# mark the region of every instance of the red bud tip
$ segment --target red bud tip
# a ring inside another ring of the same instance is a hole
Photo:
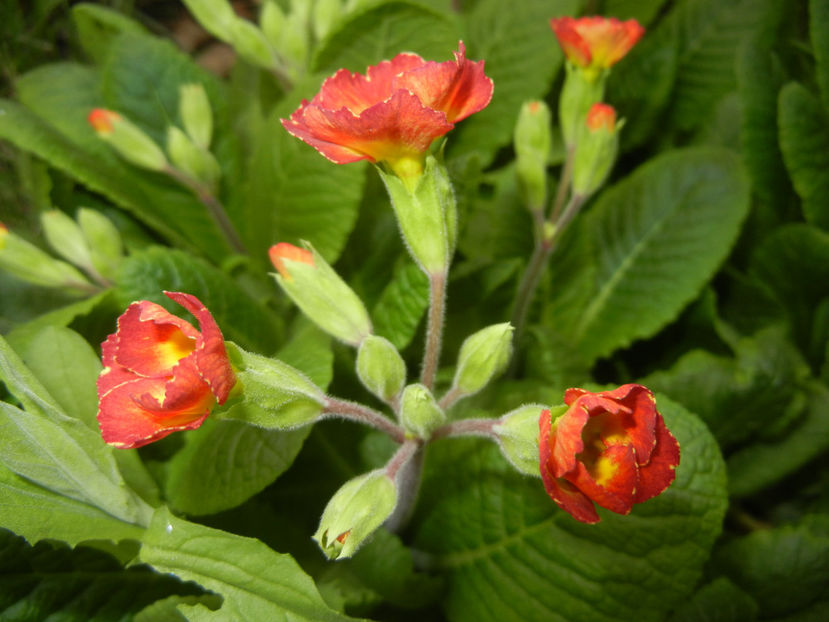
[[[313,255],[309,250],[300,248],[291,244],[282,242],[271,247],[269,251],[269,256],[272,263],[281,276],[289,281],[292,278],[284,263],[283,259],[287,259],[295,262],[301,262],[314,266]]]

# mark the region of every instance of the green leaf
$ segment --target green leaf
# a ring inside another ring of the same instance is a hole
[[[753,189],[760,198],[776,206],[782,205],[788,194],[789,187],[777,138],[777,94],[781,85],[780,70],[771,54],[770,49],[755,41],[745,41],[738,51],[736,70],[737,86],[742,114],[740,132],[742,147],[742,157],[751,178]]]
[[[23,539],[5,530],[0,530],[0,573],[4,577],[0,589],[0,617],[4,620],[61,620],[67,622],[85,622],[91,620],[121,620],[157,599],[173,594],[198,594],[200,590],[196,586],[153,572],[144,565],[123,569],[113,556],[89,547],[68,548],[64,544],[42,542],[30,547]]]
[[[222,596],[224,600],[221,608],[212,615],[200,609],[199,620],[284,620],[316,622],[352,620],[328,608],[310,578],[289,555],[276,553],[257,540],[246,538],[177,519],[163,509],[156,513],[143,541],[139,559],[162,572],[173,574],[186,581],[193,581]]]
[[[637,339],[651,336],[676,317],[713,275],[734,244],[748,208],[748,184],[737,159],[727,150],[690,148],[666,153],[646,163],[627,178],[602,193],[591,210],[578,221],[569,246],[553,257],[553,297],[545,311],[545,323],[568,341],[587,364]]]
[[[829,5],[819,0],[809,0],[809,26],[811,43],[816,62],[816,75],[825,107],[829,109]]]
[[[201,605],[212,610],[218,609],[221,605],[221,597],[210,594],[201,597],[193,596],[171,596],[157,601],[141,610],[134,618],[134,622],[184,622],[197,620],[199,614],[203,612]]]
[[[102,367],[98,356],[86,340],[70,329],[56,326],[47,326],[40,330],[20,354],[24,362],[66,414],[86,424],[90,429],[97,430],[96,416],[98,399],[96,389],[96,381]]]
[[[289,431],[264,429],[237,421],[209,419],[200,428],[184,435],[185,445],[168,463],[165,491],[169,505],[178,511],[194,515],[211,514],[237,506],[264,489],[291,465],[309,432],[309,427]]]
[[[279,318],[244,290],[231,278],[206,262],[181,251],[160,247],[152,247],[143,251],[131,254],[122,263],[119,269],[117,294],[123,308],[135,300],[149,300],[163,306],[172,312],[182,315],[183,309],[165,297],[163,291],[180,291],[195,295],[208,308],[220,327],[226,339],[240,343],[246,349],[269,352],[275,349],[278,334],[281,328]]]
[[[449,137],[449,154],[453,158],[478,152],[484,167],[490,163],[498,148],[510,143],[521,105],[527,100],[541,98],[549,90],[551,81],[561,67],[563,56],[549,25],[549,18],[565,15],[573,15],[581,6],[581,0],[528,0],[512,3],[506,11],[502,0],[481,0],[473,4],[469,13],[462,16],[465,28],[464,39],[468,49],[467,56],[472,60],[485,59],[485,71],[495,84],[492,101],[486,108],[463,122]]]
[[[662,7],[666,4],[667,0],[604,0],[602,14],[615,17],[621,20],[636,19],[641,25],[647,25],[659,12]]]
[[[811,515],[801,520],[799,524],[757,531],[729,542],[719,550],[715,558],[728,577],[758,603],[764,619],[776,619],[788,614],[794,614],[820,603],[825,605],[827,600],[825,587],[829,579],[829,517],[822,515]]]
[[[729,494],[738,498],[755,494],[789,475],[824,453],[829,447],[829,389],[823,384],[815,382],[808,385],[806,410],[804,415],[791,430],[786,430],[784,434],[746,447],[729,456],[727,461],[729,482]]]
[[[331,346],[331,338],[308,319],[300,315],[296,319],[288,332],[291,336],[289,341],[278,351],[277,358],[304,373],[318,387],[324,390],[328,387],[333,377],[333,368],[334,358]]]
[[[482,446],[483,441],[459,439],[435,445],[430,451],[422,496],[414,519],[416,548],[426,561],[448,573],[448,592],[442,603],[449,621],[501,621],[627,620],[658,621],[689,596],[720,530],[727,503],[724,465],[715,441],[699,419],[660,394],[656,400],[667,424],[680,443],[682,454],[675,481],[663,494],[635,508],[630,516],[618,516],[600,509],[601,524],[583,525],[562,511],[546,496],[539,479],[521,477],[505,462],[494,445]]]
[[[719,577],[698,590],[688,602],[682,604],[670,618],[669,622],[745,622],[751,622],[757,618],[758,608],[754,600],[725,577]]]
[[[279,119],[290,115],[298,101],[291,100],[274,112],[256,133],[247,172],[247,180],[241,193],[241,199],[230,208],[239,230],[253,257],[266,259],[268,247],[278,242],[298,243],[306,239],[329,263],[333,263],[341,252],[357,218],[365,177],[365,167],[360,164],[336,165],[284,130]]]
[[[778,119],[780,135],[780,145],[785,163],[793,184],[802,201],[802,210],[807,221],[824,229],[829,229],[829,210],[825,198],[829,192],[829,127],[826,116],[819,100],[798,83],[789,83],[780,91]]]
[[[140,527],[118,519],[100,509],[81,501],[55,493],[15,474],[0,463],[0,497],[3,501],[0,505],[0,525],[21,535],[31,542],[47,539],[62,540],[72,545],[89,540],[111,540],[138,539],[143,531]]]
[[[77,31],[77,40],[81,45],[88,56],[100,65],[107,56],[112,42],[120,34],[126,32],[144,33],[145,31],[142,25],[126,16],[122,13],[104,6],[96,5],[89,3],[81,3],[72,7],[71,14],[73,22]]]
[[[328,73],[343,68],[356,72],[364,73],[367,67],[383,60],[387,60],[404,51],[416,53],[428,60],[444,60],[456,49],[460,35],[458,27],[452,20],[438,12],[418,4],[403,1],[382,2],[351,15],[330,34],[318,49],[313,62],[314,71]]]
[[[429,279],[414,262],[406,258],[397,264],[391,280],[381,294],[371,313],[376,334],[386,337],[399,351],[405,348],[411,341],[429,304]]]
[[[677,78],[671,111],[672,124],[683,130],[693,129],[705,120],[719,99],[735,87],[734,65],[739,43],[749,37],[767,38],[772,35],[783,13],[784,5],[774,0],[737,0],[729,3],[716,0],[687,0],[676,5],[671,15],[660,28],[662,36],[677,37],[679,48]]]

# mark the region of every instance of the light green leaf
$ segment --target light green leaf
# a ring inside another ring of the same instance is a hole
[[[313,63],[314,71],[328,73],[344,68],[363,74],[368,66],[393,57],[400,52],[414,52],[429,60],[446,60],[457,47],[460,34],[457,24],[441,13],[412,2],[394,1],[380,3],[355,13],[339,24],[318,49]]]
[[[328,608],[310,578],[289,555],[276,553],[258,540],[247,538],[177,519],[163,509],[156,513],[143,541],[139,559],[162,572],[171,573],[186,581],[193,581],[222,596],[224,600],[221,609],[212,614],[201,608],[198,620],[273,620],[319,622],[352,620]]]
[[[365,167],[360,164],[336,165],[284,130],[279,119],[290,115],[298,103],[298,99],[281,105],[256,132],[241,199],[231,210],[239,224],[239,230],[253,257],[266,259],[268,247],[278,242],[298,243],[306,239],[329,263],[333,263],[341,252],[357,218],[365,177]],[[310,98],[314,92],[302,92]]]
[[[0,463],[0,497],[3,501],[0,505],[0,524],[24,537],[32,543],[44,539],[61,540],[73,545],[86,540],[109,540],[138,539],[143,531],[140,527],[118,519],[100,509],[81,501],[55,493],[15,474]]]
[[[449,588],[442,605],[449,621],[546,622],[624,620],[658,621],[690,595],[720,530],[727,503],[724,465],[715,441],[699,419],[659,394],[656,402],[681,446],[681,462],[676,471],[676,480],[663,495],[635,507],[630,516],[618,516],[600,509],[601,524],[583,525],[562,511],[546,496],[540,480],[520,477],[500,456],[495,446],[459,439],[436,445],[430,453],[423,493],[414,519],[416,547],[424,560],[448,573]]]
[[[727,150],[690,148],[666,153],[648,162],[622,181],[602,193],[591,210],[578,221],[569,241],[554,258],[551,278],[553,298],[545,310],[545,323],[568,341],[587,364],[637,339],[651,336],[673,319],[699,292],[728,254],[737,237],[749,203],[748,183],[737,159]]]
[[[829,191],[829,128],[826,115],[819,100],[804,87],[797,83],[789,83],[780,91],[779,100],[778,120],[780,136],[780,145],[785,163],[793,184],[802,201],[802,210],[807,221],[820,227],[825,230],[829,229],[829,208],[825,199]]]
[[[563,56],[549,25],[549,18],[575,14],[582,4],[580,0],[526,0],[510,4],[507,11],[502,0],[482,0],[473,4],[469,13],[463,16],[467,57],[474,60],[485,59],[485,73],[494,81],[494,94],[491,102],[484,110],[463,121],[449,136],[449,156],[456,157],[478,152],[483,166],[489,164],[498,148],[510,143],[521,105],[527,100],[540,98],[549,90],[551,81],[561,66]]]
[[[40,330],[21,353],[21,359],[55,399],[62,410],[70,416],[83,422],[92,430],[97,430],[96,414],[97,410],[97,402],[96,381],[102,367],[99,358],[88,342],[77,333],[68,328],[53,326],[48,326]]]
[[[331,338],[308,319],[300,315],[296,319],[289,330],[290,340],[278,351],[277,358],[302,372],[318,387],[325,390],[333,378],[333,369],[334,357],[331,347]]]
[[[405,348],[411,341],[429,304],[429,283],[428,278],[415,263],[407,258],[397,264],[392,279],[381,294],[371,313],[376,334],[386,337],[398,350]]]
[[[143,251],[131,254],[122,263],[119,269],[117,294],[123,308],[135,300],[150,300],[179,315],[184,313],[183,309],[163,295],[163,290],[185,292],[196,296],[208,308],[220,327],[226,339],[238,342],[247,349],[270,352],[274,349],[281,326],[279,318],[244,290],[231,278],[206,262],[181,251],[160,247],[152,247]]]

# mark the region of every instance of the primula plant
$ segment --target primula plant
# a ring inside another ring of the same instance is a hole
[[[0,129],[3,186],[0,241],[0,618],[14,620],[330,620],[565,621],[822,620],[829,616],[829,467],[829,318],[829,10],[822,0],[469,1],[429,0],[188,0],[136,4],[13,4],[6,15]]]

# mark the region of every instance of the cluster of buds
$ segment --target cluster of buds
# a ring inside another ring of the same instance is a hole
[[[455,201],[448,174],[440,159],[440,139],[459,121],[484,108],[492,98],[493,83],[484,73],[483,61],[468,61],[462,41],[453,61],[431,62],[413,54],[401,54],[355,75],[343,69],[324,82],[319,93],[283,121],[284,128],[339,165],[364,159],[374,163],[387,187],[407,249],[430,280],[432,291],[421,382],[408,382],[405,360],[391,342],[376,333],[363,301],[310,244],[277,243],[269,250],[278,286],[317,327],[356,350],[355,373],[366,389],[391,410],[390,414],[328,395],[298,370],[281,361],[250,353],[225,341],[209,312],[193,295],[166,293],[195,316],[200,330],[146,300],[131,305],[118,321],[118,330],[103,343],[104,370],[99,379],[99,420],[105,441],[121,448],[139,447],[176,431],[197,428],[217,405],[215,416],[237,419],[274,429],[290,429],[335,416],[367,424],[387,433],[400,446],[385,466],[354,478],[341,487],[327,505],[314,538],[330,559],[351,557],[380,525],[401,525],[409,513],[425,445],[442,438],[472,434],[495,439],[507,459],[522,473],[541,477],[552,500],[583,523],[599,520],[592,502],[621,514],[661,492],[672,482],[679,459],[679,445],[667,429],[649,391],[635,384],[599,394],[571,388],[562,406],[525,405],[497,419],[452,420],[451,408],[460,400],[480,392],[505,370],[512,354],[513,328],[508,322],[491,325],[467,337],[460,349],[451,386],[437,397],[433,380],[440,351],[445,282],[455,242]],[[615,153],[616,114],[599,107],[585,114],[587,135],[596,135],[595,144],[581,153],[574,185],[591,188],[605,178]],[[137,135],[134,127],[111,113],[97,117],[101,132],[124,156],[162,170],[167,165],[162,152]],[[544,166],[549,143],[549,113],[539,104],[529,104],[523,114],[521,157],[532,167]],[[182,92],[182,113],[187,141],[206,151],[211,133],[205,126],[206,102]],[[580,52],[585,81],[593,81],[621,55],[596,46],[587,29],[588,53],[565,37]],[[225,8],[213,14],[200,16],[218,30],[240,28]],[[273,2],[267,3],[264,22],[276,23]],[[127,155],[126,148],[144,148],[144,153]],[[188,5],[205,7],[210,3],[187,0]]]
[[[20,279],[36,285],[63,290],[71,294],[88,294],[110,286],[116,275],[123,256],[123,246],[120,234],[114,224],[96,209],[79,208],[75,220],[60,210],[48,210],[41,215],[41,224],[48,245],[66,261],[57,259],[24,239],[0,223],[0,268]]]

